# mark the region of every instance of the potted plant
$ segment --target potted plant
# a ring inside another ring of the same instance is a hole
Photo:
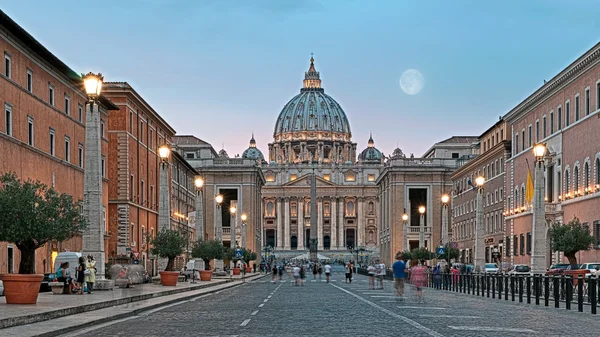
[[[240,275],[241,271],[241,270],[240,266],[239,268],[237,262],[239,259],[235,257],[235,249],[231,247],[225,247],[224,250],[224,259],[232,264],[233,262],[232,275]]]
[[[179,272],[173,271],[175,258],[183,253],[186,242],[184,237],[177,230],[165,229],[160,231],[152,241],[153,248],[151,249],[151,253],[160,257],[168,259],[167,265],[164,271],[159,271],[162,286],[176,286],[179,275]]]
[[[72,196],[59,193],[40,182],[29,179],[25,181],[18,179],[15,173],[6,173],[0,177],[0,241],[13,242],[20,251],[21,259],[19,265],[19,274],[5,274],[1,276],[4,286],[7,304],[36,304],[43,275],[35,273],[35,251],[50,241],[63,241],[79,234],[88,226],[86,220],[81,213],[81,203],[74,201]]]
[[[221,242],[217,240],[208,240],[206,241],[198,240],[195,245],[192,251],[192,257],[202,259],[205,265],[205,270],[200,271],[200,277],[201,281],[210,281],[212,277],[212,270],[210,266],[210,261],[214,259],[223,259],[224,255],[224,248]]]
[[[244,251],[243,258],[246,263],[246,267],[245,272],[248,273],[252,272],[252,268],[250,265],[250,261],[255,261],[257,258],[257,254],[248,249],[244,249]]]

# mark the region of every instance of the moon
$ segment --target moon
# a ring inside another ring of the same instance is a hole
[[[421,72],[415,69],[409,69],[402,74],[400,78],[400,87],[406,94],[411,95],[417,95],[423,88],[425,84],[425,80]]]

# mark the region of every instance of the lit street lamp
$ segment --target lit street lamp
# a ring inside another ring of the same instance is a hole
[[[242,230],[241,237],[241,247],[245,249],[246,247],[246,228],[247,222],[246,224],[247,218],[247,216],[244,212],[241,216],[242,225],[241,226],[241,232]]]
[[[84,174],[84,194],[83,213],[89,224],[87,228],[82,234],[82,252],[83,256],[92,255],[97,262],[96,267],[96,289],[111,289],[111,281],[105,279],[105,263],[106,259],[104,250],[105,224],[102,214],[103,210],[102,181],[102,170],[101,137],[100,132],[101,125],[100,116],[103,105],[99,102],[103,79],[102,74],[94,74],[90,72],[86,75],[82,75],[85,89],[88,99],[86,104]]]
[[[408,233],[408,221],[409,217],[407,213],[405,208],[402,216],[403,224],[403,237],[402,250],[409,250],[407,249],[408,245],[407,238]]]
[[[169,188],[169,160],[171,149],[166,145],[162,145],[158,150],[159,156],[161,160],[160,167],[159,206],[159,231],[170,229],[170,211]]]
[[[477,272],[484,272],[485,257],[484,238],[483,215],[483,198],[485,179],[483,176],[477,176],[475,180],[477,188],[476,208],[475,249],[475,263],[474,270]]]
[[[222,242],[223,229],[222,228],[222,219],[221,206],[223,202],[223,195],[219,194],[215,196],[215,210],[216,214],[215,233],[215,239],[221,242]]]
[[[419,226],[420,224],[419,233],[419,248],[423,248],[425,245],[425,231],[424,233],[425,227],[424,228],[425,217],[426,207],[424,206],[420,206],[418,210],[420,214],[420,221]]]
[[[448,205],[450,198],[448,194],[444,194],[441,198],[442,204],[442,233],[441,237],[442,241],[442,245],[444,245],[448,244]]]
[[[204,180],[200,177],[196,177],[195,181],[194,181],[197,192],[196,199],[196,219],[195,226],[196,238],[200,240],[204,241],[204,233],[205,233],[204,229],[203,208],[203,202],[202,198],[203,198],[202,188],[204,184]]]
[[[238,247],[236,235],[236,214],[237,208],[234,206],[230,206],[230,210],[229,208],[230,214],[230,247],[234,249]]]
[[[534,185],[533,208],[532,241],[531,270],[533,274],[545,274],[547,262],[546,258],[547,248],[547,241],[546,237],[547,231],[547,226],[545,220],[545,205],[544,196],[545,192],[544,179],[544,175],[545,167],[544,158],[548,149],[545,144],[541,143],[534,146],[533,150],[536,161],[535,162]]]

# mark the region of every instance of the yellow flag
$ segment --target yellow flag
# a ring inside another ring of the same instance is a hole
[[[534,194],[534,186],[532,176],[530,171],[528,168],[527,179],[526,187],[525,198],[527,203],[530,204],[531,204]]]

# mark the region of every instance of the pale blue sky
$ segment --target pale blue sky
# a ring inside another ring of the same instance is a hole
[[[354,140],[360,149],[364,148],[371,130],[377,147],[387,155],[398,145],[407,153],[421,154],[435,142],[454,135],[478,135],[541,85],[598,42],[600,1],[494,1],[272,0],[200,0],[192,1],[140,0],[70,1],[0,0],[1,9],[77,72],[99,71],[110,81],[127,81],[181,134],[193,134],[211,143],[218,149],[224,144],[230,155],[243,152],[253,130],[259,147],[267,156],[267,143],[271,141],[275,121],[283,105],[298,92],[312,51],[326,92],[342,105],[350,121]],[[403,93],[398,82],[401,74],[410,67],[420,70],[426,79],[425,89],[413,97]]]

